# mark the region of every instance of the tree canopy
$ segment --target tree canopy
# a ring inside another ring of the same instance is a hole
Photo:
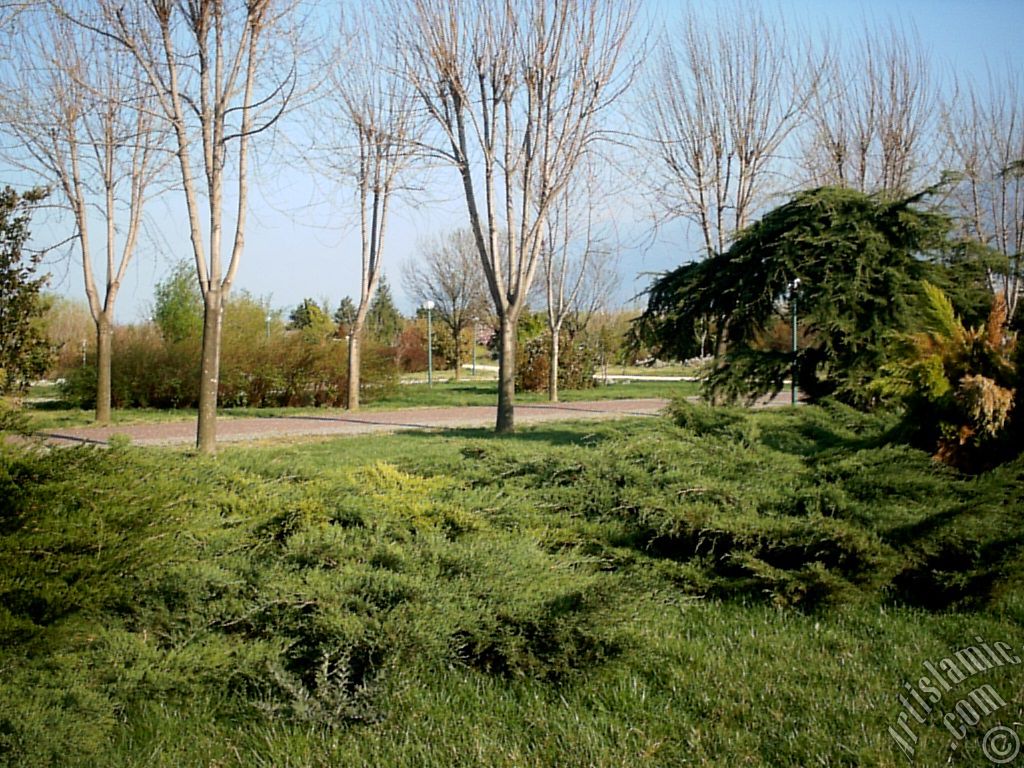
[[[333,334],[335,326],[327,309],[312,298],[306,298],[289,313],[287,328],[291,330],[309,330],[322,337]]]
[[[29,237],[29,225],[33,206],[45,197],[45,190],[33,190],[21,194],[7,186],[0,193],[0,393],[22,389],[33,379],[45,374],[53,353],[40,327],[40,319],[44,312],[41,292],[49,277],[36,275],[41,254],[25,254],[24,247]]]
[[[638,322],[638,333],[661,354],[684,358],[698,354],[708,323],[727,342],[725,353],[708,384],[713,392],[730,396],[753,396],[779,390],[791,369],[792,356],[787,344],[771,343],[770,332],[789,317],[789,284],[800,281],[796,297],[800,330],[803,335],[797,360],[798,384],[803,392],[813,398],[833,394],[848,401],[861,402],[867,397],[863,385],[884,363],[886,335],[909,327],[921,295],[921,280],[935,269],[928,256],[944,248],[950,223],[946,216],[924,209],[920,203],[931,190],[900,199],[830,186],[800,193],[739,233],[729,249],[705,260],[681,266],[656,280],[650,290],[649,306]]]
[[[389,285],[386,278],[382,276],[376,293],[370,305],[366,320],[366,328],[371,339],[384,346],[391,346],[395,344],[403,326],[403,319],[394,302]]]
[[[170,342],[178,342],[192,338],[199,338],[202,331],[203,319],[203,301],[199,286],[194,274],[194,267],[185,259],[176,263],[167,277],[156,285],[154,293],[155,302],[152,318],[159,328],[163,337]]]

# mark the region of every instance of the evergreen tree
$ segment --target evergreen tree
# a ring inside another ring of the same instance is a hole
[[[321,304],[310,298],[306,298],[290,313],[287,328],[294,331],[299,331],[307,342],[317,343],[334,336],[336,332],[336,327],[328,311],[326,302]]]
[[[922,297],[921,278],[939,268],[921,256],[944,247],[950,223],[946,217],[920,209],[918,205],[926,193],[900,199],[870,195],[847,189],[822,188],[801,193],[741,232],[727,251],[697,263],[689,263],[659,278],[651,288],[648,308],[638,322],[641,338],[654,343],[659,351],[682,359],[697,354],[709,318],[726,351],[710,381],[711,392],[734,396],[753,396],[781,389],[794,361],[789,348],[772,348],[764,340],[777,323],[788,323],[793,280],[801,281],[796,297],[800,331],[804,337],[798,357],[798,381],[802,392],[814,398],[833,394],[852,403],[863,402],[870,396],[865,386],[885,364],[887,343],[893,333],[912,328]]]
[[[345,296],[341,301],[333,316],[333,318],[338,328],[340,335],[344,336],[348,335],[356,319],[357,312],[357,308],[351,297]]]
[[[395,305],[386,278],[382,276],[375,296],[367,313],[366,326],[369,336],[378,343],[385,346],[394,346],[403,327],[403,317]]]
[[[25,389],[31,380],[45,374],[52,357],[52,350],[44,336],[40,318],[44,313],[41,291],[48,281],[48,275],[36,276],[41,254],[23,254],[24,245],[29,237],[29,224],[33,206],[45,197],[45,191],[36,189],[21,194],[7,186],[0,194],[0,394]]]
[[[181,260],[175,264],[167,278],[156,285],[155,292],[154,320],[166,342],[177,343],[191,338],[198,339],[201,333],[203,324],[203,300],[194,273],[194,268],[187,260]]]
[[[310,298],[306,298],[290,313],[287,327],[291,330],[297,330],[323,327],[330,323],[330,319],[325,308],[321,306],[314,300]]]

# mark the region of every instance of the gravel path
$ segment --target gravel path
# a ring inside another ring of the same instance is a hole
[[[280,417],[221,417],[218,421],[218,442],[245,442],[281,437],[350,435],[386,432],[493,426],[497,409],[493,406],[413,408],[385,411],[363,411],[351,414],[341,409],[324,409],[321,413]],[[667,405],[668,399],[642,399],[590,401],[559,403],[517,404],[515,408],[516,425],[523,425],[554,421],[603,419],[655,415]],[[195,421],[55,429],[38,433],[55,445],[106,444],[111,436],[124,435],[137,445],[187,445],[195,442]]]

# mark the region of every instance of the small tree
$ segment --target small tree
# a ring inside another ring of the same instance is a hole
[[[418,140],[418,112],[415,108],[415,95],[408,82],[401,78],[389,40],[391,20],[379,13],[367,10],[343,13],[338,29],[340,40],[323,65],[326,91],[321,102],[325,109],[316,126],[317,143],[324,154],[317,161],[317,171],[344,181],[356,191],[361,247],[360,287],[354,314],[347,324],[349,374],[347,408],[357,410],[360,404],[361,347],[363,331],[381,279],[389,213],[396,193],[401,189],[415,157],[413,149]],[[399,330],[388,328],[389,345],[393,344]]]
[[[596,204],[597,192],[593,187],[595,180],[592,172],[588,174],[551,208],[546,224],[540,267],[544,293],[549,336],[548,362],[549,366],[548,394],[550,402],[557,402],[560,376],[560,349],[562,332],[570,318],[576,319],[569,326],[571,336],[585,330],[590,318],[607,300],[612,291],[615,272],[612,252],[598,235]]]
[[[500,3],[447,0],[392,0],[387,7],[395,25],[405,73],[435,131],[428,148],[457,172],[468,218],[497,319],[499,338],[499,378],[496,432],[514,431],[516,324],[529,302],[530,291],[540,260],[544,225],[550,208],[564,193],[580,163],[606,135],[601,121],[633,73],[622,76],[637,7],[633,0],[510,0]]]
[[[41,329],[39,320],[45,311],[40,294],[49,277],[36,275],[41,256],[37,253],[26,256],[24,246],[29,237],[29,224],[33,207],[45,197],[45,191],[36,189],[20,194],[8,186],[0,194],[0,394],[22,390],[34,379],[46,373],[52,356],[52,351]]]
[[[306,298],[289,314],[287,327],[292,330],[314,329],[323,332],[324,337],[328,335],[332,325],[331,319],[326,308],[317,303],[314,299]]]
[[[195,281],[192,268],[187,261],[179,261],[172,269],[168,277],[156,285],[153,319],[165,340],[171,343],[175,343],[192,338],[198,338],[202,331],[203,317],[203,305],[201,292]]]
[[[994,295],[988,319],[982,327],[965,328],[948,297],[933,284],[924,283],[925,299],[916,332],[898,336],[893,360],[885,366],[873,389],[881,395],[899,397],[908,406],[907,423],[915,436],[942,461],[971,470],[998,458],[1001,440],[1010,425],[1010,416],[1017,398],[1016,335],[1008,330],[1005,300],[1001,294]]]
[[[341,299],[338,307],[333,315],[333,319],[337,326],[339,336],[350,336],[354,327],[357,314],[357,308],[354,302],[350,296],[346,296]]]
[[[155,96],[133,57],[127,52],[40,5],[37,11],[22,15],[16,43],[20,62],[33,61],[33,67],[11,67],[0,105],[6,130],[17,139],[14,150],[7,152],[13,163],[46,180],[55,191],[55,201],[69,212],[75,228],[76,249],[96,338],[96,422],[108,422],[111,414],[111,374],[115,303],[138,244],[144,206],[168,157],[161,146],[166,137],[154,117]]]
[[[97,0],[92,3],[62,3],[78,24],[123,47],[134,58],[156,98],[155,111],[173,135],[174,152],[185,202],[197,280],[203,297],[204,313],[196,445],[201,453],[215,453],[219,371],[224,308],[244,253],[248,206],[250,148],[287,110],[295,85],[293,10],[295,0],[201,0],[192,2]]]
[[[434,304],[433,314],[450,332],[452,339],[452,358],[455,368],[454,376],[458,381],[464,355],[463,340],[466,330],[472,327],[475,319],[487,310],[487,289],[472,233],[468,230],[459,230],[423,246],[424,254],[421,258],[407,261],[403,270],[403,285],[408,296],[421,307],[431,300]]]
[[[376,343],[385,346],[394,346],[403,327],[403,319],[392,298],[390,287],[386,279],[382,276],[375,296],[369,307],[366,318],[365,329]]]

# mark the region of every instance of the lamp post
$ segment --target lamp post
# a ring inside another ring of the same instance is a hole
[[[476,357],[477,335],[478,318],[473,316],[472,321],[473,325],[472,330],[471,348],[472,350],[472,375],[476,377]]]
[[[429,300],[424,305],[427,312],[428,328],[428,386],[432,386],[432,314],[432,310],[435,306],[433,301]]]
[[[798,357],[798,322],[797,293],[801,282],[799,278],[794,278],[789,285],[791,316],[792,346],[791,387],[791,404],[796,406],[798,399],[797,381]]]
[[[269,342],[270,336],[272,316],[268,313],[265,318],[266,326],[266,338]]]

